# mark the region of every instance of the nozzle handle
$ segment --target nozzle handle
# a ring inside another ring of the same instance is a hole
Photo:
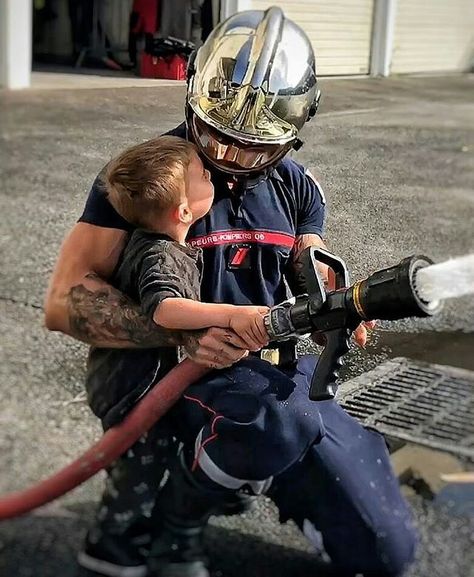
[[[348,269],[344,261],[340,258],[326,250],[312,245],[309,249],[308,259],[312,265],[312,269],[317,270],[316,261],[326,265],[331,269],[332,269],[335,275],[335,290],[349,286],[350,282]],[[314,288],[310,284],[308,287],[308,293],[312,294],[313,290],[310,289]]]
[[[337,382],[339,378],[339,369],[344,365],[343,356],[350,350],[350,338],[352,330],[348,328],[340,328],[323,332],[326,338],[325,346],[312,377],[309,396],[311,400],[316,401],[329,400],[334,398],[338,387]]]

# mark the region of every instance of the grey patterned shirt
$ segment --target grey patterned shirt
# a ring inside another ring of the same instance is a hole
[[[124,251],[120,262],[114,274],[114,286],[131,297],[140,304],[145,315],[152,317],[156,306],[167,297],[180,297],[195,300],[200,300],[200,284],[202,269],[202,250],[181,245],[167,236],[139,229],[134,231]]]
[[[165,235],[137,229],[133,233],[123,252],[113,276],[111,284],[140,304],[144,314],[152,318],[157,305],[167,297],[180,297],[195,300],[200,300],[200,285],[202,270],[202,250],[181,245]],[[103,422],[105,429],[120,421],[152,384],[169,371],[179,361],[176,348],[168,347],[145,349],[114,349],[93,347],[90,351],[87,369],[86,386],[89,403],[93,411]]]

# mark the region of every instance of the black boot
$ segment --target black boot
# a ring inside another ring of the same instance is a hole
[[[257,496],[246,493],[242,491],[238,491],[230,494],[218,507],[212,514],[215,515],[234,516],[252,512],[257,508]]]
[[[209,577],[208,563],[203,544],[203,534],[209,518],[233,492],[226,489],[218,490],[210,490],[197,482],[185,463],[183,455],[181,452],[171,468],[169,479],[159,496],[156,509],[159,528],[156,538],[153,539],[149,558],[149,577]]]

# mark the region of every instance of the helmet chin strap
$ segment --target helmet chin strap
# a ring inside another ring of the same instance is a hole
[[[304,144],[304,143],[300,138],[296,138],[293,144],[293,149],[296,151],[300,150]]]
[[[227,183],[232,185],[231,188],[235,194],[242,194],[247,189],[252,188],[268,177],[272,171],[274,167],[267,167],[258,172],[254,172],[245,174],[232,174],[219,169],[217,164],[212,164],[205,159],[204,166],[211,167],[214,172],[217,172],[219,177]]]
[[[230,177],[231,181],[235,183],[235,190],[234,188],[236,194],[241,194],[247,189],[252,188],[258,184],[258,183],[267,178],[273,169],[272,167],[267,167],[260,172],[247,175],[234,175],[236,176],[227,175]]]

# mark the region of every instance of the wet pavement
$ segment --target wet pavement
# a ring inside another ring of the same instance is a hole
[[[370,340],[367,345],[367,354],[386,354],[388,358],[394,358],[400,356],[432,363],[449,365],[474,371],[474,333],[467,333],[459,331],[448,332],[444,331],[428,331],[416,333],[399,333],[381,329],[372,332]]]
[[[1,268],[0,277],[0,494],[26,487],[70,462],[100,436],[100,428],[81,398],[86,347],[64,336],[47,332],[43,327],[42,300],[62,237],[79,215],[92,180],[109,158],[127,145],[142,141],[174,126],[182,120],[184,87],[163,87],[0,92],[0,241]],[[327,237],[330,248],[346,260],[354,280],[418,252],[439,261],[474,251],[473,227],[474,217],[474,129],[473,78],[468,76],[335,80],[323,79],[321,114],[305,128],[306,145],[296,156],[323,179],[329,206]],[[101,474],[55,503],[28,516],[0,525],[0,576],[63,577],[83,576],[74,561],[102,487]],[[325,575],[294,525],[278,525],[274,508],[263,498],[256,513],[243,517],[214,520],[209,535],[215,576],[302,577]],[[355,376],[394,356],[404,356],[473,369],[471,362],[474,325],[474,298],[468,297],[448,302],[439,317],[382,324],[365,350],[351,350],[343,378]],[[458,507],[443,509],[410,493],[422,538],[418,559],[409,577],[472,577],[474,528]],[[410,453],[404,463],[414,460],[435,479],[450,466],[434,453]],[[452,463],[459,471],[465,463]]]

